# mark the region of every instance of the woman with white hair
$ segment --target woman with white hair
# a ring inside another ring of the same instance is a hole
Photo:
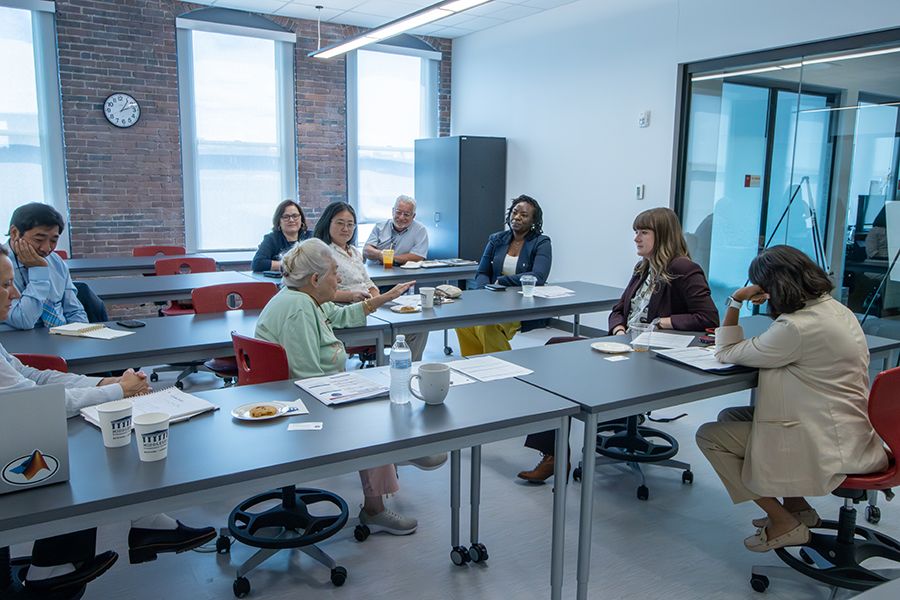
[[[337,264],[330,248],[321,240],[313,238],[295,245],[282,257],[283,287],[262,311],[257,322],[255,337],[282,345],[286,351],[292,378],[303,378],[334,374],[345,370],[346,354],[343,343],[335,336],[333,328],[365,326],[367,316],[383,304],[395,299],[412,286],[414,282],[399,284],[386,293],[343,307],[333,304],[341,278],[337,273]],[[401,516],[385,508],[383,498],[400,490],[394,464],[359,471],[365,499],[359,515],[361,523],[367,525],[371,532],[385,531],[395,535],[404,535],[416,532],[417,520]]]

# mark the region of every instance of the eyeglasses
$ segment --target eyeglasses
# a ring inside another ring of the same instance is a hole
[[[402,216],[408,218],[412,217],[413,213],[403,211],[395,210],[394,213],[395,216]]]
[[[341,229],[354,229],[356,225],[355,222],[331,221],[331,224]]]
[[[292,215],[284,214],[280,217],[282,221],[302,221],[302,215],[298,213],[299,214],[290,214]]]

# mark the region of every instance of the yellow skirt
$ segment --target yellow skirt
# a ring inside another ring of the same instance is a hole
[[[461,355],[464,357],[495,352],[506,351],[511,349],[509,342],[521,326],[520,322],[506,323],[455,329],[459,342]]]

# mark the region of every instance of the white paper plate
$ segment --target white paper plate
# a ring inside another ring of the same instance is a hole
[[[280,402],[257,402],[243,405],[232,410],[232,416],[238,419],[252,421],[266,420],[280,417],[297,410],[295,407],[290,407]],[[277,414],[259,417],[251,417],[250,411],[259,406],[270,406],[276,409]]]
[[[391,306],[391,310],[396,313],[405,314],[411,314],[421,312],[421,307],[418,306],[414,307],[403,306],[399,305],[394,305],[396,306]],[[408,310],[409,308],[413,308],[415,310]],[[403,310],[405,307],[407,310]]]
[[[594,349],[604,353],[612,353],[614,354],[631,352],[632,350],[631,346],[622,343],[612,342],[596,342],[590,345]]]
[[[412,261],[405,263],[402,265],[400,265],[400,268],[405,269],[417,269],[422,267],[422,265],[420,261]]]

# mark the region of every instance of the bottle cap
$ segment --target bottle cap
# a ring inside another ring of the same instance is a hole
[[[403,334],[398,334],[396,338],[396,341],[405,341],[405,335]]]

